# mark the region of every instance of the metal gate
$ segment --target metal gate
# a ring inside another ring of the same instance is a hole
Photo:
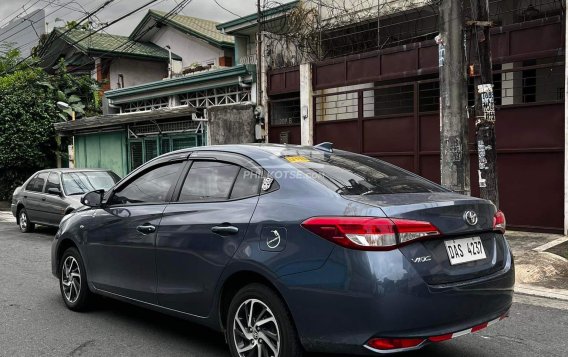
[[[556,79],[549,77],[548,71],[553,71],[553,76],[563,71],[563,64],[555,61],[547,66],[531,63],[510,67],[504,66],[495,71],[496,100],[498,105],[496,130],[498,162],[499,188],[501,207],[506,213],[509,226],[529,230],[563,232],[564,150],[564,120],[563,85],[555,84]],[[390,162],[436,182],[440,182],[440,148],[439,87],[437,78],[377,86],[373,83],[319,90],[314,97],[315,142],[333,141],[335,147],[368,155]],[[469,145],[470,150],[472,194],[478,196],[477,175],[477,159],[474,122],[470,118]]]

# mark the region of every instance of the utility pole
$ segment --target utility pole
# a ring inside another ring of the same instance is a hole
[[[256,78],[257,86],[257,105],[261,105],[262,103],[262,45],[261,20],[262,22],[261,4],[261,0],[257,0],[257,41],[256,45],[257,55],[256,63],[257,71],[257,80]]]
[[[475,112],[476,140],[479,164],[478,177],[481,198],[490,200],[499,208],[496,144],[495,125],[495,108],[493,88],[493,72],[491,54],[490,31],[492,24],[489,20],[489,0],[474,0],[472,6],[472,12],[474,20],[470,22],[471,28],[472,53],[477,57],[477,63],[470,66],[470,75],[474,75],[475,91]]]
[[[467,81],[465,59],[465,48],[463,22],[463,6],[461,0],[442,0],[440,4],[439,26],[440,34],[436,37],[439,53],[440,101],[441,182],[443,186],[456,192],[468,195],[470,194],[470,168],[467,141],[468,126],[467,105]]]

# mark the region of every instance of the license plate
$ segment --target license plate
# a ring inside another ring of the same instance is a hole
[[[445,243],[447,252],[451,265],[456,265],[479,260],[485,259],[486,256],[482,242],[480,237],[471,237],[467,238],[451,240],[446,240]]]

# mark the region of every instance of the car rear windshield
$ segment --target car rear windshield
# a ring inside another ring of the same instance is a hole
[[[92,191],[101,189],[107,191],[119,180],[118,176],[112,172],[102,171],[86,171],[82,172],[62,173],[62,179],[63,187],[66,195],[80,195]]]
[[[285,153],[281,156],[300,170],[303,174],[312,178],[332,190],[342,195],[358,195],[381,194],[442,192],[446,191],[441,187],[429,181],[383,161],[366,156],[336,150],[334,153],[327,153],[314,150],[295,150],[289,155]]]

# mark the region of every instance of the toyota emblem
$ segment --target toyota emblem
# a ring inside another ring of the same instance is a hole
[[[463,216],[464,221],[469,225],[472,226],[476,225],[478,221],[478,217],[475,211],[466,211]]]

